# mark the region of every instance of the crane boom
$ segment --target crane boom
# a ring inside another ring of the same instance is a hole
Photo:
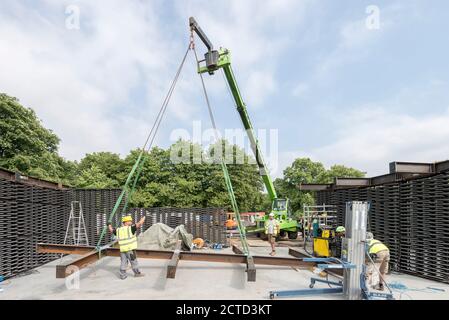
[[[221,48],[218,50],[214,50],[213,45],[193,17],[188,20],[193,39],[193,32],[195,32],[203,42],[208,50],[205,54],[204,60],[198,61],[198,73],[209,73],[211,76],[217,70],[222,69],[224,73],[235,103],[238,112],[243,125],[249,138],[251,147],[255,156],[259,171],[272,203],[272,212],[280,222],[281,230],[281,235],[287,233],[290,239],[296,239],[298,234],[298,228],[297,221],[291,218],[288,199],[279,199],[273,183],[259,147],[258,141],[254,133],[254,130],[244,102],[236,81],[231,65],[230,53],[229,50]],[[267,219],[267,214],[261,219],[256,219],[255,227],[250,231],[248,227],[246,232],[254,232],[262,234],[265,230],[264,226]]]
[[[272,180],[270,176],[262,155],[251,121],[248,114],[246,106],[239,91],[231,65],[229,64],[222,67],[230,87],[232,95],[235,101],[237,110],[240,116],[243,125],[247,133],[250,142],[251,148],[255,156],[259,171],[271,200],[272,202],[277,198],[277,194]]]
[[[208,51],[205,55],[205,60],[201,60],[207,64],[203,67],[199,67],[198,73],[207,73],[212,74],[220,68],[222,68],[234,99],[239,116],[246,131],[250,142],[251,148],[255,156],[259,171],[268,193],[272,202],[278,197],[272,180],[264,160],[249,116],[232,69],[230,59],[230,53],[227,49],[213,50],[212,44],[193,17],[189,19],[191,30],[195,32],[207,47]]]

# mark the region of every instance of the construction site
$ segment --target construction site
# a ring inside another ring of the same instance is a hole
[[[207,26],[190,17],[186,33],[190,38],[184,55],[152,128],[121,188],[77,188],[26,175],[14,170],[0,169],[0,300],[230,300],[449,300],[449,160],[429,163],[393,161],[384,165],[386,174],[380,176],[356,178],[336,177],[332,183],[301,183],[295,186],[298,193],[312,195],[314,204],[303,204],[300,217],[293,214],[290,199],[280,196],[264,158],[231,64],[230,50],[214,45],[207,35]],[[223,158],[218,162],[225,184],[229,207],[135,207],[129,204],[144,170],[146,161],[186,60],[189,54],[194,56],[211,125],[217,131],[216,120],[204,79],[222,72],[249,142],[264,189],[271,203],[271,210],[264,212],[241,212],[235,193],[237,188]]]

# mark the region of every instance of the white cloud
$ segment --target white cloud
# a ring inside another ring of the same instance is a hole
[[[164,86],[172,75],[167,75],[167,70],[174,70],[174,63],[166,52],[171,52],[177,46],[164,39],[157,17],[158,7],[157,3],[146,4],[138,2],[108,1],[107,3],[84,1],[77,2],[81,12],[81,30],[69,30],[65,28],[65,6],[58,2],[49,1],[39,9],[17,4],[7,7],[14,14],[0,13],[0,34],[3,44],[0,48],[0,86],[3,91],[18,97],[24,105],[32,107],[44,121],[44,125],[54,130],[61,138],[61,154],[70,159],[78,159],[88,152],[103,150],[126,153],[132,148],[139,146],[146,135],[168,85]],[[148,99],[149,105],[135,106],[139,115],[132,115],[133,105],[129,100],[133,90],[139,86],[149,87],[153,99]],[[175,104],[172,108],[174,117],[182,115]],[[177,93],[178,98],[183,95],[182,91]]]
[[[310,152],[315,159],[320,159],[325,165],[342,164],[360,169],[368,172],[368,177],[388,173],[388,163],[394,161],[431,162],[449,159],[449,146],[447,142],[449,138],[449,107],[444,114],[435,114],[418,117],[414,117],[403,113],[393,113],[388,109],[380,107],[360,108],[339,119],[342,125],[336,135],[335,141],[325,146],[313,149]]]
[[[295,97],[301,97],[305,94],[306,94],[309,89],[309,85],[305,83],[301,82],[294,87],[292,91],[292,95]]]
[[[231,52],[232,64],[243,95],[250,109],[261,105],[264,99],[275,92],[277,87],[274,75],[278,59],[291,44],[291,30],[303,22],[306,9],[311,1],[277,0],[270,0],[262,2],[255,0],[242,1],[234,0],[222,2],[214,2],[206,6],[202,6],[190,1],[182,1],[176,2],[179,15],[185,17],[186,21],[189,16],[193,15],[216,47],[227,47]],[[202,45],[198,45],[198,52],[203,52]]]
[[[256,71],[251,73],[250,77],[248,78],[246,87],[245,96],[248,96],[248,103],[256,107],[263,103],[264,99],[271,94],[276,91],[277,87],[275,80],[270,72],[262,71]]]
[[[1,91],[18,97],[24,105],[33,108],[43,120],[45,126],[55,131],[62,140],[60,151],[62,155],[70,159],[80,159],[85,153],[100,150],[108,150],[125,154],[132,148],[138,147],[144,139],[158,111],[188,40],[188,14],[193,12],[216,45],[228,46],[232,50],[237,78],[248,102],[256,105],[261,103],[266,95],[273,93],[276,88],[274,77],[275,59],[288,44],[288,37],[272,37],[277,33],[299,23],[305,5],[292,0],[268,1],[262,5],[258,2],[234,1],[230,3],[186,1],[175,2],[176,11],[169,13],[173,17],[170,23],[161,20],[160,12],[168,7],[165,1],[137,2],[125,1],[62,1],[48,0],[32,6],[12,1],[1,4],[0,17],[0,37],[2,41],[0,48],[0,85]],[[179,126],[192,120],[192,116],[204,107],[196,102],[202,91],[192,89],[192,82],[199,85],[190,57],[169,108],[170,112],[169,118]],[[65,28],[66,5],[78,5],[80,9],[80,30],[69,30]],[[224,93],[223,86],[211,85],[212,90]],[[132,95],[136,93],[144,96],[136,100]]]

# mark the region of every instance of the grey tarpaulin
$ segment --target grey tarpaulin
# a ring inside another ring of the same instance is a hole
[[[192,248],[192,244],[193,236],[186,231],[184,225],[179,225],[174,229],[162,223],[156,223],[149,228],[138,236],[138,249],[161,250],[174,250],[178,240],[182,240],[182,250],[189,250]]]

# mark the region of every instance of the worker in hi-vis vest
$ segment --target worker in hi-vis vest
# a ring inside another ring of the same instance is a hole
[[[280,231],[280,225],[278,221],[274,218],[274,213],[270,213],[269,215],[269,219],[265,221],[265,233],[268,237],[268,240],[271,246],[272,250],[270,254],[272,256],[274,256],[276,251],[275,250],[275,240]]]
[[[145,220],[145,216],[141,218],[139,222],[135,224],[132,223],[132,216],[123,216],[122,219],[122,226],[117,228],[113,228],[111,224],[108,225],[109,231],[115,235],[118,241],[120,249],[120,258],[121,262],[120,269],[120,279],[126,279],[127,275],[126,271],[129,261],[133,270],[135,277],[141,277],[145,275],[139,271],[136,253],[137,245],[137,241],[136,232],[138,228],[142,226]]]
[[[371,232],[367,232],[366,236],[367,248],[367,252],[372,259],[367,259],[367,266],[368,264],[367,272],[369,283],[372,287],[374,289],[383,291],[384,289],[385,276],[388,271],[388,267],[390,259],[390,253],[388,247],[378,240],[375,240],[373,235]],[[373,281],[373,273],[378,271],[380,273],[379,278],[379,282],[377,285],[372,283]]]

